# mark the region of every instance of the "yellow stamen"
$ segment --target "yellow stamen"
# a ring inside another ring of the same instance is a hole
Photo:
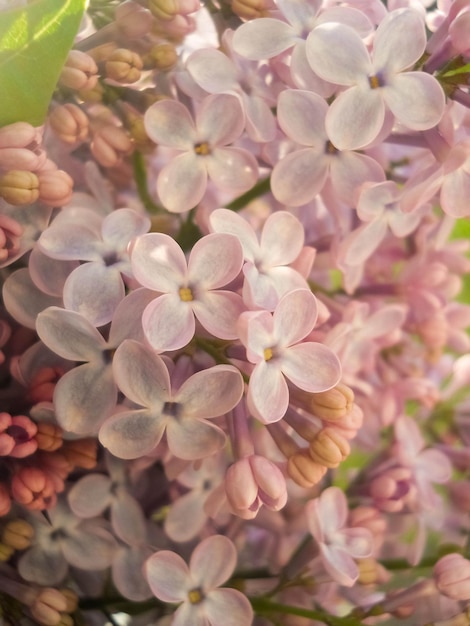
[[[203,595],[199,589],[193,589],[188,592],[188,598],[191,604],[196,604],[200,603],[203,599]]]
[[[210,147],[208,143],[206,142],[201,142],[194,145],[194,150],[196,154],[204,156],[210,154]]]
[[[380,87],[381,86],[380,81],[378,76],[374,75],[373,76],[369,76],[369,84],[372,89],[376,89]]]
[[[265,361],[269,361],[273,356],[273,350],[270,348],[265,348],[264,351],[263,356]]]
[[[187,287],[183,287],[179,289],[179,293],[180,299],[184,302],[188,302],[193,301],[193,295],[191,289]]]

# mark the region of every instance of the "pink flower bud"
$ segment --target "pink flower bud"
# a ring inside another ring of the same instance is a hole
[[[36,467],[23,467],[14,475],[11,481],[11,490],[13,498],[19,503],[24,505],[28,508],[34,510],[40,510],[50,506],[55,497],[55,492],[51,483],[48,479],[44,471]]]
[[[437,562],[433,569],[434,580],[439,591],[446,596],[453,599],[462,601],[470,599],[470,561],[466,559],[461,555],[457,553],[452,553],[444,556]]]
[[[118,48],[111,53],[105,64],[106,76],[115,81],[125,83],[133,83],[139,80],[141,76],[141,71],[143,67],[143,63],[141,57],[136,53],[130,50],[122,48]]]
[[[350,412],[343,418],[339,421],[334,423],[334,428],[339,432],[347,439],[353,439],[357,434],[363,423],[364,415],[362,410],[357,404],[353,404]]]
[[[28,400],[35,404],[41,402],[52,402],[54,390],[57,382],[64,372],[58,368],[44,367],[35,374],[29,383]]]
[[[346,438],[334,428],[328,427],[321,430],[310,443],[309,450],[310,455],[314,461],[329,468],[335,468],[350,454],[350,446]]]
[[[24,122],[17,122],[0,128],[0,149],[9,148],[25,148],[35,141],[36,137],[36,129],[31,124]]]
[[[95,132],[91,146],[91,151],[99,163],[104,167],[115,167],[124,156],[131,153],[133,149],[132,141],[126,131],[119,127],[108,124]]]
[[[59,80],[60,84],[71,89],[92,89],[95,85],[98,79],[98,68],[95,62],[91,56],[79,50],[71,50],[68,55],[65,65],[62,70]]]
[[[20,415],[12,417],[12,422],[10,427],[6,431],[15,440],[15,446],[10,455],[15,458],[24,458],[34,453],[37,448],[37,442],[35,438],[37,431],[37,425],[27,416]]]
[[[151,30],[153,21],[151,14],[148,10],[135,2],[128,0],[116,6],[115,13],[115,21],[120,32],[124,38],[131,40],[141,38]]]
[[[302,450],[289,457],[287,468],[287,474],[295,483],[304,488],[309,488],[320,482],[328,469],[324,466],[314,461],[311,457],[308,450]]]
[[[47,205],[54,207],[60,207],[70,201],[72,195],[73,185],[73,180],[64,170],[42,170],[38,172],[39,188],[39,199]]]
[[[37,154],[30,149],[21,147],[22,148],[0,148],[0,168],[4,170],[27,170],[31,171],[39,169],[44,160],[43,156],[41,154]]]
[[[371,481],[369,490],[375,504],[380,510],[390,512],[397,512],[403,509],[407,500],[411,494],[411,474],[410,469],[399,467],[388,470]]]
[[[352,410],[354,399],[354,394],[351,388],[341,382],[331,389],[324,392],[312,394],[310,404],[311,412],[323,420],[334,422],[341,420]]]
[[[51,128],[64,142],[72,144],[83,141],[88,137],[89,124],[88,117],[78,106],[71,103],[66,104],[55,107],[49,116],[48,121]]]
[[[23,232],[22,226],[11,217],[4,215],[0,215],[0,262],[3,263],[10,257],[16,254],[20,249],[20,238]]]

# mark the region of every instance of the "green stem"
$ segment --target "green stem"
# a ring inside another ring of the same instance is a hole
[[[154,203],[148,191],[147,182],[147,175],[144,157],[141,152],[135,151],[132,156],[133,172],[138,194],[141,201],[144,206],[149,213],[154,214],[163,213],[165,209]]]
[[[224,352],[224,348],[214,344],[213,342],[207,339],[196,337],[194,341],[197,347],[202,350],[208,354],[219,364],[224,364],[233,365],[231,361],[225,356]],[[249,378],[245,373],[241,372],[244,381],[247,385],[249,382]]]
[[[320,610],[302,608],[300,607],[273,602],[263,597],[264,598],[251,598],[250,601],[256,614],[261,615],[268,615],[272,613],[278,613],[303,617],[323,622],[329,626],[365,626],[362,622],[358,620],[357,616],[348,616],[342,617],[332,616]]]
[[[227,209],[235,211],[238,211],[246,207],[246,205],[255,199],[269,192],[270,190],[270,176],[258,182],[255,186],[245,193],[235,199],[226,205]]]

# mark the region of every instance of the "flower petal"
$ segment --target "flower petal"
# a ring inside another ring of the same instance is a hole
[[[187,275],[187,265],[185,256],[181,248],[172,237],[162,233],[149,233],[138,238],[133,245],[131,255],[132,272],[137,281],[145,287],[161,292],[175,292]]]
[[[279,20],[271,18],[264,18],[259,20],[254,20],[243,25],[236,29],[233,38],[233,48],[237,53],[246,58],[253,60],[261,60],[271,58],[277,55],[291,47],[295,44],[297,37],[295,30],[288,24]]]
[[[191,150],[196,140],[196,130],[192,119],[186,107],[178,101],[167,99],[155,103],[148,108],[144,116],[144,123],[147,134],[155,143],[166,146],[182,150]]]
[[[202,199],[206,190],[207,184],[207,174],[205,157],[202,157],[191,151],[179,155],[170,161],[160,172],[157,179],[157,192],[164,207],[169,211],[175,213],[182,213],[196,206]]]
[[[328,161],[326,155],[315,148],[305,148],[288,154],[283,159],[276,163],[271,176],[271,186],[272,192],[276,199],[283,204],[290,206],[300,206],[308,203],[322,190],[328,175]]]
[[[339,360],[330,348],[322,344],[313,342],[307,342],[291,346],[284,351],[282,355],[282,372],[290,381],[303,390],[315,393],[328,390],[338,383],[341,376],[341,366]]]
[[[237,237],[242,246],[245,260],[254,260],[259,251],[259,245],[258,240],[254,231],[250,224],[242,217],[233,211],[223,208],[214,210],[211,214],[209,219],[213,232],[231,234]]]
[[[237,96],[226,94],[216,94],[206,97],[196,115],[196,122],[198,137],[199,141],[207,141],[213,150],[216,146],[223,146],[234,142],[240,136],[243,131],[245,123],[243,108]]]
[[[151,453],[156,447],[162,438],[166,425],[166,418],[148,409],[120,412],[107,419],[103,424],[99,432],[99,442],[114,455],[123,459],[136,459]]]
[[[253,610],[247,597],[239,591],[235,589],[222,588],[215,591],[206,599],[205,606],[205,611],[210,624],[222,624],[225,626],[251,626],[253,619]]]
[[[202,419],[189,418],[184,417],[179,420],[168,420],[166,435],[168,447],[172,454],[179,459],[190,460],[202,459],[214,454],[223,448],[226,441],[226,437],[222,429],[215,425]]]
[[[282,373],[276,363],[261,361],[254,369],[250,377],[248,392],[248,406],[253,415],[259,419],[264,423],[271,423],[279,421],[285,414],[287,410],[289,401],[289,393],[286,381]]]
[[[274,336],[278,346],[283,347],[297,343],[310,333],[314,327],[317,317],[318,312],[316,299],[312,292],[307,289],[298,289],[289,292],[281,298],[273,314],[274,332]]]
[[[287,136],[300,145],[317,147],[319,150],[324,149],[327,138],[325,128],[325,118],[328,110],[328,106],[324,99],[312,92],[299,90],[293,90],[287,89],[279,95],[277,112],[279,124],[281,128]]]
[[[413,66],[423,53],[426,46],[426,37],[424,21],[421,14],[413,9],[400,9],[391,12],[381,21],[376,31],[373,42],[373,65],[376,71],[384,69],[388,72],[398,73]]]
[[[297,218],[287,211],[277,211],[269,216],[264,225],[261,236],[260,245],[262,253],[264,267],[269,266],[269,267],[287,265],[295,261],[301,252],[303,247],[305,234],[303,225]]]
[[[146,308],[142,317],[142,324],[146,338],[155,351],[161,352],[179,349],[184,347],[190,342],[194,335],[195,329],[195,322],[192,307],[192,302],[183,302],[178,294],[164,294],[151,302]]]
[[[226,91],[230,91],[239,89],[236,68],[231,60],[224,54],[220,51],[215,49],[199,49],[192,53],[186,62],[186,68],[189,73],[195,82],[206,91],[210,93],[220,93]]]
[[[383,96],[387,105],[398,120],[412,130],[425,130],[436,126],[442,118],[445,107],[445,97],[443,89],[435,78],[429,74],[422,72],[408,72],[400,74],[394,78],[392,85],[383,88]]]
[[[240,271],[243,263],[243,250],[237,238],[233,235],[218,233],[214,233],[205,236],[198,240],[192,249],[188,263],[188,281],[196,283],[204,289],[217,289],[227,284],[236,278]]]
[[[234,545],[230,539],[222,535],[213,535],[201,541],[192,553],[189,564],[191,575],[194,580],[206,593],[219,587],[229,579],[235,568],[237,561],[237,551]]]
[[[215,290],[201,294],[200,300],[194,301],[193,308],[194,313],[202,326],[214,336],[221,339],[234,339],[238,337],[236,325],[240,314],[245,310],[245,306],[241,297],[236,293],[229,291],[219,290]]]
[[[228,147],[230,148],[216,148],[205,163],[209,177],[217,187],[226,190],[241,193],[249,189],[256,183],[258,176],[258,166],[255,157],[247,150],[240,148]]]
[[[156,597],[164,602],[177,603],[187,599],[186,595],[189,579],[189,569],[182,557],[173,552],[165,550],[161,550],[150,557],[144,564],[144,572],[152,592]]]

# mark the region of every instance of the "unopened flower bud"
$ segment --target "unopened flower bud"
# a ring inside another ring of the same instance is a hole
[[[103,100],[104,92],[104,88],[101,83],[97,82],[92,88],[88,89],[82,89],[78,91],[78,95],[85,103],[94,104],[101,103]]]
[[[247,20],[268,16],[269,9],[275,8],[271,0],[232,0],[231,5],[232,11],[241,18]]]
[[[31,524],[21,519],[16,519],[7,523],[2,532],[1,539],[2,543],[13,548],[15,550],[25,550],[31,545],[31,541],[34,535],[34,529]]]
[[[359,572],[358,583],[365,585],[370,585],[376,583],[378,579],[378,564],[376,560],[372,557],[367,557],[369,558],[360,559],[357,564],[358,566]]]
[[[146,9],[132,0],[128,0],[119,4],[115,10],[115,22],[120,32],[125,39],[136,39],[141,38],[147,34],[151,29],[153,19],[151,13]]]
[[[154,45],[144,58],[144,62],[145,66],[163,71],[167,71],[174,67],[178,61],[178,54],[175,46],[169,42],[165,42]]]
[[[328,469],[324,466],[314,461],[307,450],[302,450],[290,456],[288,460],[287,471],[288,476],[297,484],[302,487],[309,488],[320,482]]]
[[[385,471],[371,481],[369,489],[370,494],[373,499],[375,504],[380,510],[390,512],[399,512],[404,508],[406,501],[410,498],[411,482],[411,473],[408,468],[398,467]]]
[[[314,461],[329,468],[336,468],[350,453],[350,446],[348,440],[334,428],[328,427],[321,430],[310,443],[309,450],[310,455]]]
[[[60,139],[67,143],[74,144],[86,139],[88,135],[89,123],[87,115],[76,105],[72,103],[66,103],[66,104],[55,107],[49,116],[48,120],[50,126]]]
[[[95,85],[98,79],[98,68],[92,57],[84,52],[77,50],[71,50],[69,53],[59,79],[60,84],[71,89],[79,90],[84,89],[92,89]]]
[[[15,550],[13,547],[0,543],[0,562],[5,562],[9,560],[12,556],[14,554]]]
[[[62,451],[68,462],[74,467],[78,467],[86,469],[92,469],[96,466],[97,448],[97,441],[91,438],[89,439],[81,439],[67,442],[67,446],[63,447]]]
[[[67,606],[65,610],[68,613],[72,613],[76,611],[78,607],[79,598],[75,592],[68,588],[63,588],[59,590],[65,598],[67,603]]]
[[[160,37],[173,42],[181,42],[185,36],[194,31],[196,26],[194,18],[188,15],[176,15],[172,20],[162,20],[154,26],[152,30],[155,36]]]
[[[37,131],[31,124],[24,122],[17,122],[0,128],[0,149],[7,148],[25,148],[35,141]]]
[[[199,0],[149,0],[149,10],[155,17],[161,20],[171,20],[177,15],[186,15],[198,11],[201,6]]]
[[[11,490],[13,498],[19,503],[24,505],[28,508],[34,510],[41,510],[48,507],[55,498],[55,493],[52,484],[48,479],[44,471],[36,467],[23,467],[14,475],[11,481]]]
[[[49,422],[41,422],[37,424],[38,430],[36,436],[36,440],[38,445],[38,449],[51,452],[56,450],[61,447],[63,443],[62,430],[59,426]]]
[[[104,167],[115,167],[121,159],[132,152],[133,146],[131,139],[124,129],[111,124],[102,127],[95,132],[91,146],[91,151],[99,163]]]
[[[34,618],[41,624],[45,626],[58,626],[61,622],[62,617],[61,613],[66,611],[67,605],[66,599],[61,592],[56,589],[47,587],[40,590],[29,608]]]
[[[38,172],[39,186],[39,199],[47,205],[54,207],[60,207],[70,201],[73,189],[73,179],[64,170],[42,170]]]
[[[0,179],[0,197],[10,204],[16,206],[33,203],[39,198],[39,184],[38,177],[32,171],[12,170],[4,174]]]
[[[141,76],[141,71],[143,67],[143,63],[141,57],[136,53],[130,50],[122,48],[118,48],[111,53],[105,64],[106,77],[115,81],[125,83],[133,83],[139,80]]]
[[[341,382],[333,388],[323,392],[311,394],[311,399],[310,403],[311,411],[322,420],[334,422],[341,420],[351,411],[354,400],[354,394],[351,388]]]
[[[347,439],[353,439],[357,434],[363,423],[364,418],[364,414],[361,408],[357,404],[353,404],[350,412],[343,418],[337,422],[334,423],[334,428],[339,432]]]
[[[349,525],[352,527],[359,527],[368,529],[375,538],[381,538],[385,533],[387,525],[386,520],[379,510],[374,507],[366,506],[358,506],[350,511],[349,516]]]
[[[6,486],[2,483],[0,483],[0,517],[4,516],[10,511],[11,507],[11,500],[10,495]]]
[[[461,555],[457,553],[452,553],[444,556],[437,562],[433,569],[433,574],[436,585],[439,591],[446,596],[453,599],[462,601],[470,599],[470,561],[466,559]]]
[[[7,413],[0,413],[0,456],[10,456],[16,458],[23,458],[32,454],[37,450],[37,443],[35,439],[37,428],[35,424],[29,417],[20,415],[12,417]]]

